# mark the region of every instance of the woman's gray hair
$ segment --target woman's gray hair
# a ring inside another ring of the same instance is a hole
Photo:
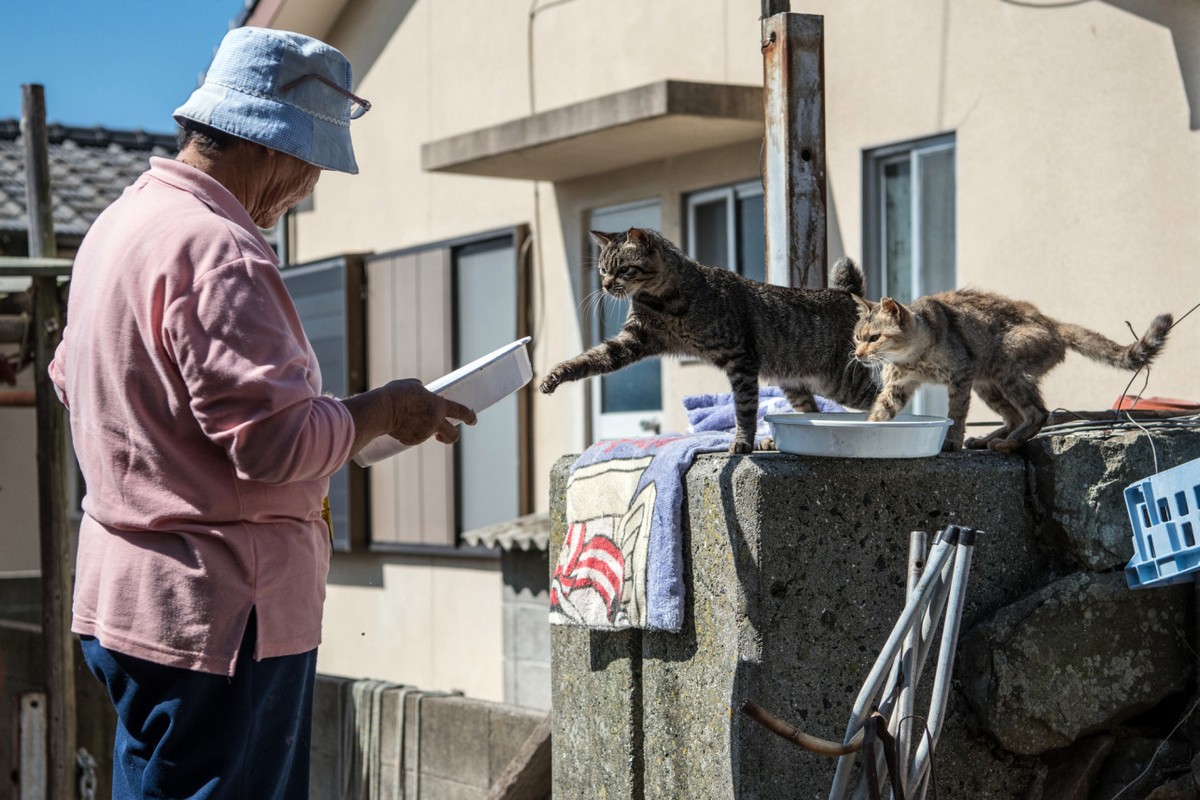
[[[189,119],[183,118],[179,120],[180,128],[177,138],[178,149],[181,151],[190,145],[201,152],[206,157],[213,158],[225,151],[237,140],[235,136]]]

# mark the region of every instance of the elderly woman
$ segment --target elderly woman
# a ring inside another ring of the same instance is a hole
[[[68,409],[73,439],[87,489],[80,528],[72,630],[80,636],[87,665],[106,686],[117,713],[113,798],[307,798],[312,697],[331,536],[321,511],[329,477],[373,438],[389,434],[411,445],[433,436],[450,444],[459,437],[453,419],[474,423],[473,411],[430,393],[417,381],[398,381],[345,400],[322,395],[319,365],[280,277],[274,254],[260,232],[312,191],[323,169],[357,173],[348,124],[370,106],[352,93],[351,67],[340,51],[307,36],[245,27],[226,35],[201,86],[174,115],[183,130],[176,160],[159,159],[95,221],[75,259],[65,335],[49,371]]]

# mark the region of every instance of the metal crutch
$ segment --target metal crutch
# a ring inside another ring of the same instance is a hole
[[[862,727],[868,704],[879,692],[884,671],[905,659],[905,651],[901,651],[902,639],[913,642],[914,664],[907,675],[894,666],[891,672],[893,679],[903,677],[912,692],[923,667],[931,641],[932,627],[941,615],[944,603],[949,606],[944,626],[929,723],[930,736],[923,737],[912,772],[904,769],[901,778],[909,778],[909,785],[916,786],[926,775],[930,753],[930,738],[935,747],[949,689],[949,681],[965,589],[975,531],[961,526],[949,526],[939,533],[924,570],[890,636],[857,698],[844,742],[850,742]],[[854,759],[853,752],[839,758],[829,800],[841,800],[847,788]],[[891,714],[894,692],[890,690],[884,704]],[[906,749],[899,752],[900,764],[905,764],[909,753]],[[910,572],[913,561],[912,550],[916,545],[914,541],[910,546]],[[875,752],[867,752],[863,758],[876,759]],[[892,722],[905,720],[904,714]]]

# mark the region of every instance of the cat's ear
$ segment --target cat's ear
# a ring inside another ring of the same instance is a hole
[[[908,313],[902,304],[898,303],[889,297],[883,297],[880,302],[880,307],[883,312],[894,319],[898,323],[903,323]]]
[[[858,308],[859,319],[867,317],[871,312],[873,307],[871,303],[864,298],[855,294],[851,294]]]
[[[648,238],[644,230],[632,226],[628,231],[626,237],[628,242],[640,247],[646,244]]]
[[[611,244],[612,240],[612,235],[598,231],[590,230],[589,233],[594,242],[601,247]]]

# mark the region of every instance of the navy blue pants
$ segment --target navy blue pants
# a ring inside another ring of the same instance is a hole
[[[164,666],[108,650],[92,637],[82,637],[82,650],[88,667],[105,686],[117,713],[112,800],[308,800],[312,705],[317,651],[257,661],[253,660],[256,626],[252,612],[239,652],[233,678]]]

